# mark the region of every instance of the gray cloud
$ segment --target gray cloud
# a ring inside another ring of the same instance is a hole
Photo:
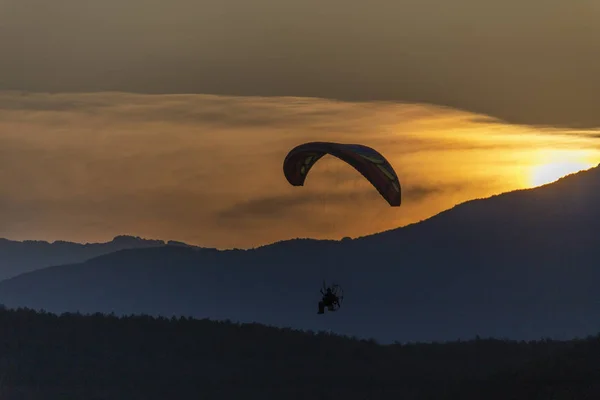
[[[223,0],[152,2],[137,0],[103,0],[101,5],[92,0],[54,0],[51,6],[44,0],[4,0],[0,5],[0,89],[59,92],[74,91],[124,91],[144,93],[204,93],[258,96],[303,96],[365,101],[380,100],[414,102],[444,105],[492,116],[511,123],[580,128],[600,128],[600,74],[600,52],[596,51],[600,36],[600,9],[594,0],[507,0],[482,3],[476,0],[375,0],[367,5],[356,0],[293,0],[283,3],[270,0]],[[240,123],[261,124],[266,116],[240,116]],[[203,117],[221,121],[221,115],[205,111]],[[198,118],[196,114],[182,111],[181,118]]]
[[[352,191],[344,192],[338,191],[330,193],[325,192],[315,193],[300,193],[301,189],[291,194],[266,196],[235,204],[220,211],[216,215],[218,222],[230,222],[244,224],[251,220],[258,224],[263,220],[271,220],[290,219],[302,212],[306,214],[316,212],[316,215],[306,217],[304,221],[308,223],[312,220],[321,218],[323,212],[327,212],[328,207],[342,209],[349,215],[351,209],[367,207],[377,204],[381,207],[389,207],[373,187],[367,190]],[[438,195],[463,189],[466,185],[458,184],[445,185],[441,184],[434,186],[416,185],[402,188],[404,201],[420,202],[433,195]]]
[[[308,211],[316,206],[325,205],[335,207],[339,207],[360,199],[371,198],[370,192],[356,193],[345,193],[337,192],[331,193],[312,194],[300,193],[262,197],[239,203],[219,212],[216,217],[220,220],[240,220],[248,218],[255,219],[279,219],[288,217],[295,214],[301,209]]]
[[[371,113],[375,110],[381,111],[387,108],[395,108],[397,112],[402,111],[394,104],[342,103],[313,98],[259,98],[205,95],[184,95],[152,96],[123,93],[74,94],[36,94],[6,91],[0,93],[0,112],[16,112],[29,113],[27,117],[32,118],[32,112],[51,112],[55,118],[66,118],[73,113],[80,113],[91,117],[100,115],[104,118],[109,117],[113,120],[135,123],[144,122],[165,122],[183,124],[202,124],[207,127],[260,128],[266,127],[281,128],[310,123],[313,131],[327,131],[333,128],[338,134],[355,133],[363,128],[356,125],[366,119],[372,119]],[[406,111],[411,118],[415,111],[407,106]]]

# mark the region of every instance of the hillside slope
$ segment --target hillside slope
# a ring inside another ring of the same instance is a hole
[[[0,282],[0,301],[10,306],[26,306],[60,312],[70,310],[193,316],[261,323],[307,329],[330,329],[336,332],[364,337],[374,337],[384,342],[466,339],[476,335],[525,339],[546,337],[563,338],[582,336],[600,330],[600,292],[596,289],[600,278],[600,235],[600,168],[593,168],[545,186],[467,202],[420,223],[356,240],[334,241],[299,240],[282,242],[252,250],[223,251],[169,246],[159,248],[127,250],[99,257],[81,264],[52,267]],[[336,314],[315,315],[321,279],[335,280],[344,286],[346,296],[343,308]]]
[[[49,242],[29,240],[25,241],[17,241],[0,238],[0,281],[23,273],[50,266],[81,262],[105,254],[125,249],[164,246],[165,242],[158,240],[150,240],[132,236],[120,235],[105,243],[88,243],[84,244],[62,241]]]

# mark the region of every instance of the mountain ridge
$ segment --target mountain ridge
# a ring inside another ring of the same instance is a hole
[[[117,235],[110,242],[88,243],[81,243],[58,240],[52,242],[40,240],[26,240],[20,241],[0,238],[0,280],[6,279],[24,273],[51,266],[84,261],[96,256],[128,248],[143,248],[167,245],[163,240],[145,239],[138,236],[126,235]]]
[[[548,337],[564,339],[600,331],[600,297],[594,283],[600,281],[600,240],[590,232],[600,232],[600,168],[594,167],[541,187],[516,191],[464,203],[419,223],[365,237],[339,241],[304,239],[282,241],[248,250],[224,250],[171,246],[123,250],[77,264],[47,268],[0,282],[0,301],[8,306],[25,306],[52,311],[115,312],[119,314],[184,315],[316,330],[323,329],[359,337],[374,337],[383,342],[448,340],[471,338],[476,335],[517,339]],[[341,312],[324,316],[315,315],[322,280],[339,282],[344,288],[346,297]]]
[[[402,226],[371,234],[355,237],[345,237],[341,239],[318,239],[307,237],[301,237],[281,240],[256,246],[249,248],[235,248],[215,249],[220,251],[239,250],[253,250],[289,242],[309,241],[316,242],[337,242],[351,240],[357,240],[380,235],[417,225],[429,220],[434,219],[456,209],[476,202],[488,200],[523,192],[528,192],[555,185],[564,180],[593,170],[600,169],[600,163],[599,165],[583,170],[568,174],[552,182],[542,185],[530,188],[518,189],[489,196],[471,199],[457,204],[436,214],[418,221]],[[16,240],[5,238],[0,238],[0,244],[7,243],[39,244],[46,245],[78,245],[85,246],[104,245],[120,241],[127,241],[131,243],[134,241],[155,242],[162,246],[168,245],[188,247],[209,248],[199,245],[173,240],[167,240],[144,238],[139,236],[122,234],[123,235],[116,235],[111,241],[105,242],[82,242],[61,240],[49,241],[32,239],[22,240]]]

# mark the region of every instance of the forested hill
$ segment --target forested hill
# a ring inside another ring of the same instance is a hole
[[[324,333],[305,332],[268,327],[257,324],[238,324],[181,318],[155,318],[147,316],[116,317],[99,314],[86,316],[75,314],[58,315],[24,309],[0,311],[0,345],[2,349],[0,368],[2,383],[0,397],[10,399],[112,399],[258,399],[460,399],[549,399],[549,393],[555,393],[553,399],[598,398],[600,377],[597,361],[600,357],[600,338],[564,342],[556,341],[518,342],[479,339],[467,342],[451,342],[440,344],[399,344],[383,346],[368,340],[360,340]]]

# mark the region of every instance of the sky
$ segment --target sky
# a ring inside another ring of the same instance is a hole
[[[104,0],[0,0],[0,238],[45,240],[104,241],[122,233],[222,248],[245,248],[296,237],[336,238],[359,236],[414,223],[467,200],[547,183],[561,176],[600,164],[600,23],[600,6],[596,0],[509,0],[484,2],[469,0],[278,1]],[[282,174],[282,161],[292,146],[312,140],[360,143],[374,147],[393,163],[403,187],[403,205],[392,209],[356,171],[336,159],[321,159],[302,188],[290,187]]]

